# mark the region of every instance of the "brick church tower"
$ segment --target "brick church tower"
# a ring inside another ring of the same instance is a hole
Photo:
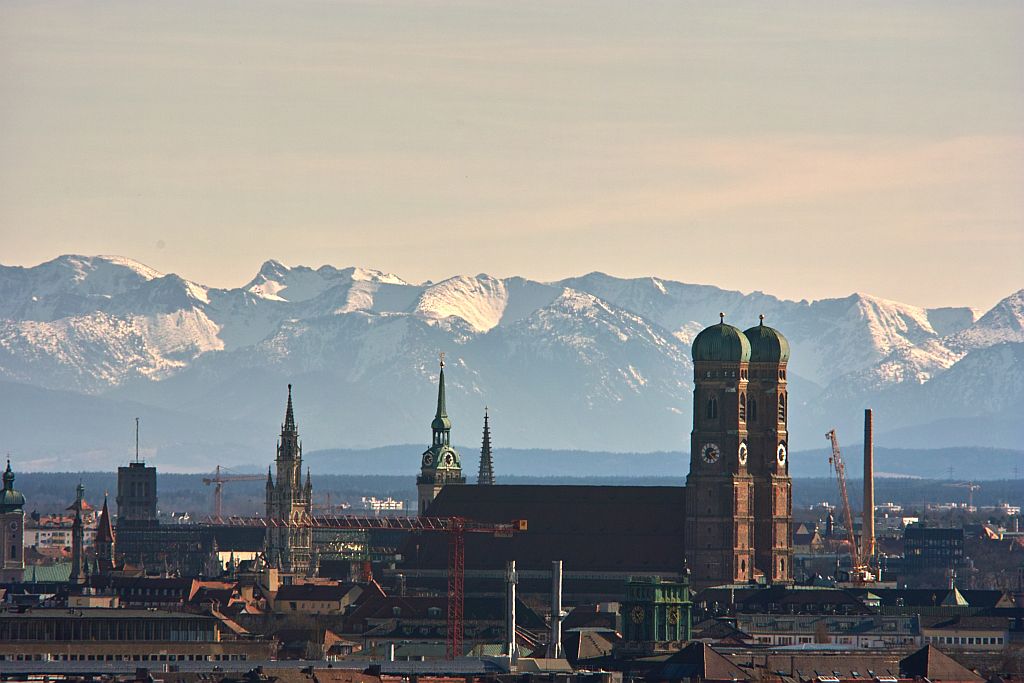
[[[749,341],[740,330],[725,323],[723,314],[720,323],[705,329],[694,340],[692,346],[694,369],[694,408],[690,468],[686,486],[686,559],[696,586],[703,586],[727,582],[747,582],[754,576],[754,520],[753,515],[754,481],[748,470],[748,452],[746,414],[748,367],[751,351]]]
[[[312,485],[308,470],[304,486],[302,482],[302,450],[293,410],[291,388],[289,383],[286,413],[277,447],[276,468],[276,483],[269,468],[266,486],[266,514],[268,518],[273,518],[297,521],[310,516],[312,509]],[[287,573],[305,573],[310,565],[312,553],[312,530],[308,527],[280,527],[268,526],[265,537],[266,559],[270,567],[278,568]]]
[[[788,341],[776,330],[765,325],[763,315],[760,324],[743,332],[751,346],[747,400],[747,426],[749,450],[748,468],[754,479],[755,551],[755,567],[772,583],[788,583],[792,581],[792,565],[793,553],[791,541],[792,484],[788,469],[788,403],[786,370],[790,352]]]

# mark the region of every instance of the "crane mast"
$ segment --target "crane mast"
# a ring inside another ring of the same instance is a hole
[[[846,528],[852,563],[851,573],[851,580],[855,583],[861,583],[873,581],[874,577],[867,565],[862,562],[854,534],[853,517],[847,490],[845,467],[836,433],[834,428],[825,434],[825,438],[829,440],[831,445],[831,454],[829,461],[836,474],[839,485],[844,521]]]

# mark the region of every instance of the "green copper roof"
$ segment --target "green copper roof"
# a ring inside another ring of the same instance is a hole
[[[749,361],[751,354],[751,345],[745,335],[738,328],[724,323],[724,315],[720,314],[722,319],[720,323],[706,328],[697,335],[692,344],[692,357],[694,361],[709,361],[734,362]]]
[[[6,469],[3,474],[3,488],[0,492],[0,513],[11,512],[22,509],[25,503],[25,499],[24,495],[13,489],[14,477],[9,458]]]
[[[444,373],[444,362],[442,357],[440,364],[440,371],[436,414],[431,426],[433,430],[451,430],[451,422],[447,415],[446,406],[445,384]]]
[[[763,324],[764,317],[762,314],[760,324],[745,331],[744,334],[747,338],[751,346],[750,362],[772,362],[777,363],[788,362],[790,355],[790,347],[786,338],[778,331]]]

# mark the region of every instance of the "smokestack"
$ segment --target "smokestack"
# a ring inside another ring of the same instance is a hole
[[[508,562],[506,573],[506,595],[507,599],[506,614],[506,637],[507,641],[506,645],[510,660],[514,664],[518,658],[518,654],[516,638],[516,589],[517,581],[516,562],[513,560]]]
[[[552,562],[551,623],[550,639],[546,657],[553,659],[563,658],[563,653],[561,641],[561,625],[563,617],[562,608],[562,561],[558,560]]]
[[[867,564],[875,554],[874,496],[873,461],[873,416],[871,408],[865,410],[864,427],[864,460],[863,483],[864,499],[863,506],[862,553],[863,561]]]

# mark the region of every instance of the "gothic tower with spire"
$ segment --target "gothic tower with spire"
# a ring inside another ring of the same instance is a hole
[[[94,544],[98,570],[102,573],[112,572],[115,566],[115,537],[109,512],[106,494],[99,518]]]
[[[489,426],[489,416],[488,411],[485,407],[483,435],[477,485],[494,485],[495,481],[491,445],[491,438]]]
[[[310,476],[307,470],[305,484],[302,483],[302,447],[295,421],[292,400],[292,388],[289,384],[285,419],[277,446],[276,467],[276,481],[269,467],[266,486],[266,516],[271,518],[298,522],[312,514],[312,488]],[[271,567],[279,568],[286,573],[305,573],[310,566],[312,550],[312,531],[310,527],[292,526],[268,526],[266,533],[266,560]]]
[[[418,511],[420,515],[426,515],[430,505],[444,486],[450,484],[465,484],[465,478],[462,474],[460,454],[450,445],[451,422],[447,414],[446,405],[444,369],[444,354],[441,354],[437,404],[436,413],[431,425],[432,431],[432,444],[421,456],[421,472],[417,478],[418,500]]]

